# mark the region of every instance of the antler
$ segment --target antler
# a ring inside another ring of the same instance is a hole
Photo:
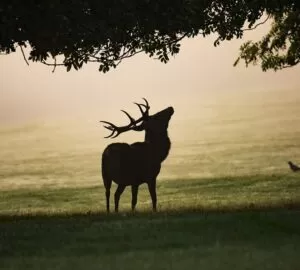
[[[121,110],[122,112],[126,114],[130,121],[130,122],[128,125],[119,127],[115,125],[110,122],[106,121],[99,121],[108,125],[105,126],[104,127],[112,132],[111,134],[103,138],[110,138],[108,137],[115,138],[120,134],[122,133],[133,129],[136,128],[136,124],[143,121],[144,120],[149,117],[149,111],[150,107],[148,101],[144,98],[143,98],[146,104],[135,103],[139,108],[142,115],[139,119],[135,120],[131,115],[124,110]],[[141,108],[144,107],[145,109],[145,111]]]
[[[136,121],[140,121],[149,116],[149,111],[150,107],[148,102],[144,97],[143,100],[144,100],[146,104],[137,103],[133,103],[136,104],[138,106],[140,111],[142,115],[142,117]],[[146,110],[144,112],[142,108],[143,106]]]

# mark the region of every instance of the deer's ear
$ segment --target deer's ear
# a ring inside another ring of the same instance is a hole
[[[143,131],[145,128],[144,123],[143,123],[138,126],[133,127],[132,130],[137,131]]]

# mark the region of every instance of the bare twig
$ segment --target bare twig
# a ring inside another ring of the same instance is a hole
[[[121,60],[132,57],[133,56],[139,53],[143,52],[143,49],[141,49],[139,50],[134,52],[128,55],[129,54],[125,55],[123,54],[120,58],[119,56],[120,60]]]
[[[142,52],[143,52],[143,49],[140,50],[135,52],[129,55],[123,55],[122,58],[119,59],[115,65],[117,66],[121,63],[123,59],[129,58],[133,56]]]
[[[54,73],[57,65],[56,58],[55,56],[54,58],[54,66],[52,72],[53,73]]]
[[[176,43],[180,41],[188,35],[188,33],[183,34],[181,37],[180,37],[174,40],[169,42],[168,45],[170,45]]]
[[[251,28],[242,29],[242,31],[250,31],[255,29],[259,26],[264,24],[269,20],[270,16],[270,13],[264,21],[257,24],[253,27]]]
[[[44,61],[42,61],[43,64],[49,66],[65,66],[65,64],[61,63],[48,63]]]
[[[29,66],[29,64],[26,58],[22,45],[19,45],[24,59],[25,63]]]

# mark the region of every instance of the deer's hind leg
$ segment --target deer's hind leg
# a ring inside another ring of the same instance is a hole
[[[137,203],[137,199],[138,191],[139,186],[137,185],[133,185],[131,186],[132,194],[132,200],[131,205],[132,211],[134,211]]]
[[[106,201],[106,208],[108,214],[110,211],[110,192],[112,181],[109,179],[105,179],[104,182],[105,189]]]
[[[106,208],[108,214],[110,211],[110,201],[109,203],[110,199],[110,188],[105,190],[107,191],[105,192],[106,196]]]
[[[124,185],[119,184],[116,191],[114,195],[115,203],[115,212],[118,212],[119,207],[119,203],[120,197],[123,192],[124,191],[126,186]]]
[[[153,181],[148,182],[148,189],[151,197],[153,210],[155,213],[157,210],[157,203],[156,186],[156,179],[151,180]]]

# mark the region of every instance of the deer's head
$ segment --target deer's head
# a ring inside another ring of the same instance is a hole
[[[173,107],[169,107],[153,115],[149,116],[149,111],[150,107],[148,102],[144,97],[145,104],[135,103],[138,107],[142,115],[139,119],[136,120],[125,111],[123,109],[122,112],[126,114],[130,121],[128,125],[119,127],[109,122],[105,121],[99,121],[106,124],[104,127],[112,132],[112,133],[104,138],[114,138],[124,132],[131,130],[137,131],[141,131],[145,130],[147,135],[148,134],[151,136],[156,136],[161,134],[165,134],[167,131],[168,125],[172,115],[173,115],[174,111]]]

